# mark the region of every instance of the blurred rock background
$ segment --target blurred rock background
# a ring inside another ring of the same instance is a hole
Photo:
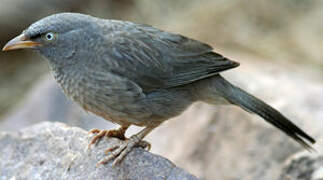
[[[227,78],[280,110],[313,136],[319,140],[322,135],[323,101],[323,54],[321,50],[323,43],[322,31],[323,27],[323,1],[317,0],[274,0],[270,1],[260,0],[179,0],[175,1],[169,0],[99,0],[95,1],[75,0],[60,1],[56,0],[0,0],[0,46],[3,47],[6,42],[18,34],[31,23],[43,17],[54,13],[68,11],[85,13],[100,17],[133,21],[152,25],[165,30],[182,34],[211,44],[217,52],[240,62],[242,66],[223,74]],[[298,145],[276,130],[263,122],[260,118],[251,115],[235,107],[216,107],[197,103],[182,115],[166,123],[146,138],[152,142],[152,152],[160,154],[202,179],[269,179],[295,179],[303,176],[289,176],[287,169],[289,156],[302,150]],[[46,63],[34,52],[21,50],[0,54],[0,130],[15,130],[42,121],[58,121],[88,129],[96,127],[112,128],[112,124],[86,113],[65,98],[49,74]],[[314,178],[308,171],[305,177]],[[132,128],[129,135],[138,129]]]

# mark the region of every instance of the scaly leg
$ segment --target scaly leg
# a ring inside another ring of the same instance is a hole
[[[124,135],[129,126],[130,125],[124,125],[115,130],[105,130],[93,129],[88,132],[91,133],[95,133],[97,134],[93,137],[88,146],[90,148],[91,145],[97,143],[101,138],[106,136],[109,137],[113,137],[117,138],[121,140],[126,140],[125,135]]]
[[[100,164],[104,164],[113,159],[115,159],[112,165],[114,166],[118,163],[131,151],[133,147],[138,146],[145,147],[143,148],[148,147],[149,150],[150,148],[150,144],[147,142],[142,140],[145,136],[153,130],[156,126],[152,127],[147,127],[142,130],[138,133],[132,136],[119,144],[117,144],[109,148],[105,151],[108,156],[102,160],[98,162]]]

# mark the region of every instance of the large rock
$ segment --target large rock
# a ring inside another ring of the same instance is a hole
[[[85,113],[81,108],[69,100],[62,92],[60,88],[56,83],[52,77],[45,76],[35,87],[31,89],[29,95],[27,95],[25,100],[21,105],[16,106],[15,110],[9,113],[3,122],[0,123],[0,130],[5,130],[10,131],[20,129],[24,127],[44,121],[56,121],[65,123],[72,126],[77,126],[83,128],[87,130],[98,127],[105,128],[109,128],[113,127],[113,125],[94,115]]]
[[[323,154],[315,153],[301,152],[292,156],[286,161],[281,173],[280,180],[322,180],[323,178]]]
[[[54,180],[79,180],[83,179],[108,180],[167,180],[196,180],[198,179],[177,167],[167,159],[152,154],[140,148],[133,149],[118,166],[112,168],[111,163],[104,165],[97,165],[97,162],[104,157],[103,153],[105,149],[120,140],[112,138],[100,141],[98,145],[87,150],[87,147],[90,137],[87,132],[79,128],[69,127],[60,123],[52,123],[46,122],[24,129],[24,130],[12,133],[1,132],[0,135],[0,167],[0,179],[22,179],[35,180],[39,179]]]
[[[196,103],[180,116],[170,120],[159,127],[146,137],[152,144],[152,152],[166,157],[189,172],[203,179],[235,179],[268,180],[277,179],[280,175],[282,166],[286,159],[295,153],[302,150],[300,146],[285,135],[266,123],[258,116],[249,114],[237,107],[227,106],[212,106],[201,103]],[[323,86],[319,75],[314,72],[288,64],[274,64],[269,61],[260,62],[251,57],[240,54],[233,58],[242,62],[241,66],[224,74],[228,79],[253,94],[264,100],[279,110],[312,136],[318,138],[322,136],[323,98]],[[37,123],[44,120],[53,121],[58,121],[88,129],[93,128],[112,128],[114,125],[90,114],[86,114],[83,110],[73,103],[66,99],[52,78],[44,77],[44,80],[38,83],[27,96],[25,102],[15,108],[4,120],[0,125],[1,130],[16,130],[31,124]],[[127,135],[137,132],[137,128],[131,128]]]
[[[235,179],[266,180],[278,179],[280,175],[282,166],[286,159],[295,153],[304,149],[285,135],[271,126],[262,119],[255,115],[250,114],[236,107],[229,107],[211,106],[203,104],[197,104],[187,111],[181,116],[165,124],[164,127],[158,128],[149,136],[152,140],[154,147],[159,147],[153,151],[169,158],[177,164],[200,178],[209,179],[218,179],[231,180]],[[313,71],[308,71],[301,67],[293,66],[289,64],[273,64],[269,61],[265,62],[253,61],[251,57],[244,56],[240,55],[241,66],[224,74],[228,79],[249,92],[264,100],[280,111],[299,126],[316,139],[322,138],[323,116],[323,86],[321,78]],[[323,151],[323,146],[318,146],[317,149]]]

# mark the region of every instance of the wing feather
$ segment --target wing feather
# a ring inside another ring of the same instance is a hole
[[[105,59],[107,66],[111,72],[127,78],[138,84],[144,91],[149,91],[161,88],[169,88],[187,84],[205,78],[209,77],[231,68],[237,67],[239,63],[230,60],[212,51],[212,47],[208,45],[192,39],[187,38],[183,36],[159,30],[151,26],[136,24],[128,22],[124,24],[120,31],[115,30],[107,35],[108,47],[107,53],[109,58]]]

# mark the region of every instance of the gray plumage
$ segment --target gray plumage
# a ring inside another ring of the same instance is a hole
[[[140,126],[159,123],[181,113],[186,107],[196,100],[189,88],[183,88],[183,85],[189,84],[195,81],[212,76],[224,70],[238,66],[238,63],[229,60],[220,55],[213,52],[210,46],[182,36],[165,32],[150,26],[113,20],[104,20],[85,15],[70,13],[64,13],[47,17],[30,26],[24,33],[29,37],[41,40],[41,35],[51,31],[57,33],[57,40],[53,43],[48,43],[39,48],[40,53],[47,58],[55,78],[62,87],[67,95],[77,102],[87,110],[99,114],[104,113],[112,121],[122,125],[121,119]],[[183,103],[177,101],[182,98]]]
[[[25,36],[33,41],[39,42],[43,45],[36,48],[48,61],[55,78],[66,94],[86,110],[94,113],[106,119],[124,126],[134,125],[150,127],[155,127],[164,121],[179,114],[195,101],[203,101],[213,104],[234,104],[259,115],[267,121],[284,132],[306,148],[311,148],[309,143],[315,143],[314,139],[305,133],[276,110],[255,97],[232,85],[220,76],[220,72],[237,67],[239,64],[226,58],[219,54],[215,53],[209,45],[175,34],[163,31],[150,26],[122,21],[100,19],[86,15],[71,13],[62,13],[47,17],[33,24],[24,31]],[[55,40],[45,41],[47,32],[53,32]]]

